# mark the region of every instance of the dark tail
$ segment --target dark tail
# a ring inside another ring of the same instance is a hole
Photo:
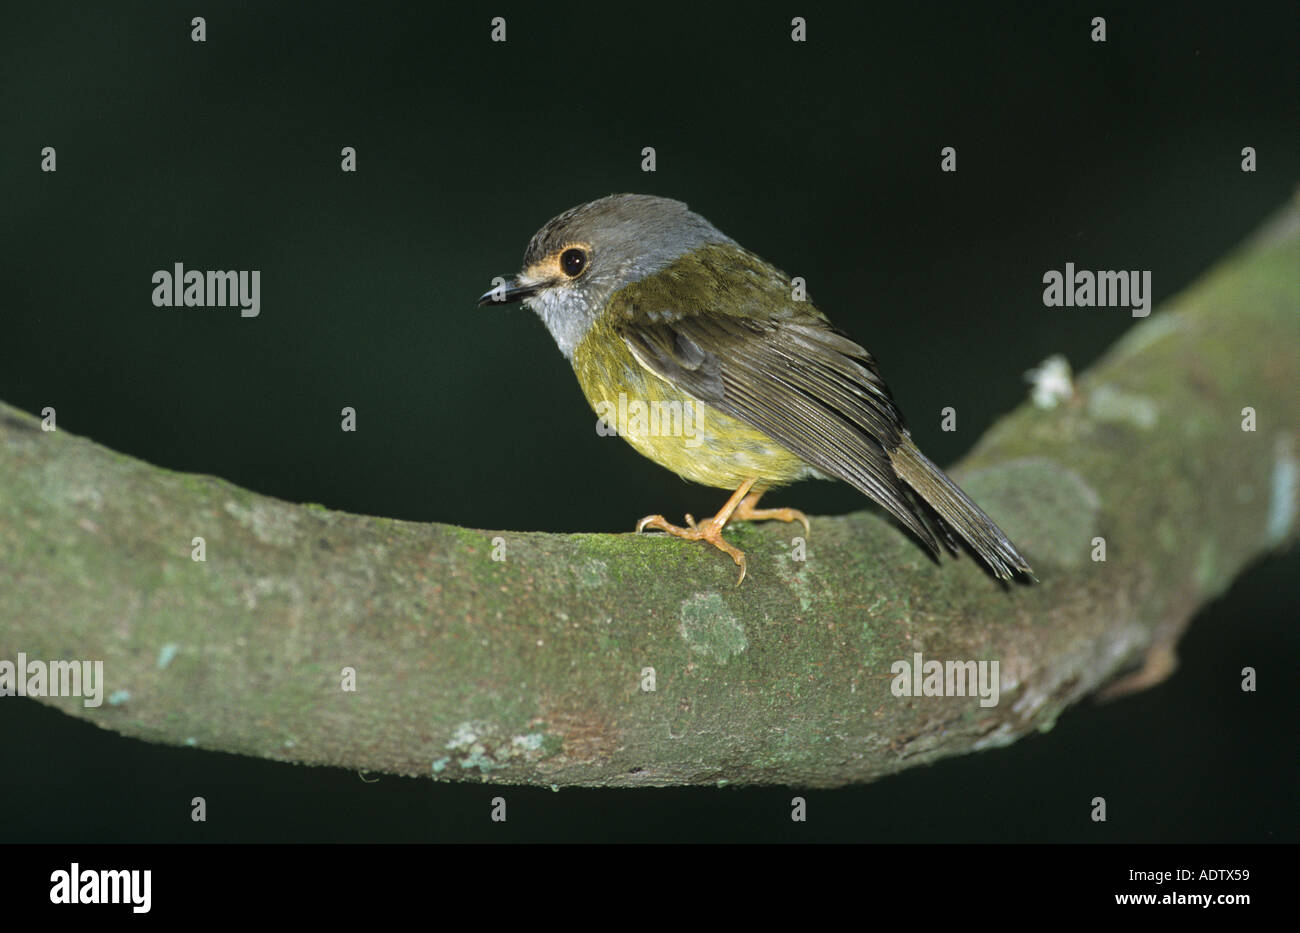
[[[888,452],[894,470],[981,558],[1000,579],[1009,580],[1020,574],[1036,581],[1032,569],[1005,534],[969,497],[933,463],[921,453],[905,433],[901,444]]]

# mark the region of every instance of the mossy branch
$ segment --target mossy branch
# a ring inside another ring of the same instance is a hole
[[[272,500],[217,479],[160,470],[0,406],[0,659],[102,659],[109,703],[89,709],[76,697],[45,702],[127,736],[287,761],[452,779],[566,786],[761,783],[830,786],[867,780],[940,757],[1003,744],[1051,724],[1063,708],[1146,659],[1138,685],[1171,670],[1173,646],[1191,616],[1254,558],[1289,541],[1296,527],[1296,429],[1300,419],[1300,212],[1293,204],[1245,247],[1132,332],[1078,382],[1072,399],[1049,411],[1026,404],[997,424],[953,474],[1026,553],[1042,583],[1001,588],[970,558],[934,564],[914,542],[873,512],[814,520],[806,561],[794,560],[789,527],[741,525],[730,534],[749,554],[750,577],[736,589],[734,565],[712,548],[662,538],[479,531],[353,515]],[[986,708],[974,697],[896,697],[890,665],[919,653],[927,660],[998,660],[1001,701]],[[195,536],[206,539],[206,562],[190,559]],[[343,668],[356,669],[356,691],[340,689]],[[1253,408],[1258,430],[1242,430],[1245,408]],[[1093,561],[1096,537],[1105,539],[1106,561]],[[493,560],[495,537],[504,539],[505,561]],[[1044,310],[1048,314],[1115,314],[1124,312]],[[653,667],[655,690],[641,689]]]

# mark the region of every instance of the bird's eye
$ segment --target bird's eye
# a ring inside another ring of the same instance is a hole
[[[560,257],[560,266],[565,275],[575,279],[586,268],[588,260],[587,252],[580,248],[573,247],[565,250]]]

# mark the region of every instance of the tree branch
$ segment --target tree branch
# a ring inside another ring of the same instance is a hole
[[[736,589],[734,566],[713,549],[657,537],[490,532],[353,515],[271,499],[211,477],[177,474],[131,459],[0,404],[0,659],[102,659],[109,702],[87,709],[79,698],[48,698],[49,704],[125,735],[279,760],[454,779],[565,786],[766,783],[829,786],[861,781],[1047,728],[1064,708],[1147,656],[1139,686],[1171,670],[1172,648],[1191,616],[1250,561],[1294,536],[1300,391],[1300,211],[1294,203],[1249,244],[1127,336],[1076,385],[1073,399],[1050,411],[1024,405],[993,427],[954,475],[1029,556],[1042,583],[1002,589],[969,558],[934,564],[914,542],[873,512],[814,520],[805,563],[792,559],[791,529],[774,523],[729,531],[750,557],[750,577]],[[920,652],[928,660],[998,660],[1001,702],[987,709],[974,697],[896,697],[890,665]],[[191,560],[192,537],[206,538],[207,562]],[[356,669],[356,691],[339,687],[344,667]],[[1255,409],[1258,431],[1242,430],[1245,407]],[[1092,560],[1095,537],[1105,537],[1107,560]],[[491,559],[496,535],[505,539],[505,561]],[[645,668],[655,670],[655,691],[641,690]]]

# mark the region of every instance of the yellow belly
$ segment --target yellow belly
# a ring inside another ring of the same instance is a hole
[[[601,419],[601,430],[610,433],[616,431],[641,454],[691,481],[718,488],[733,489],[754,478],[760,488],[770,488],[820,474],[794,454],[754,428],[696,400],[642,367],[618,335],[598,321],[574,350],[572,363],[583,393]]]

